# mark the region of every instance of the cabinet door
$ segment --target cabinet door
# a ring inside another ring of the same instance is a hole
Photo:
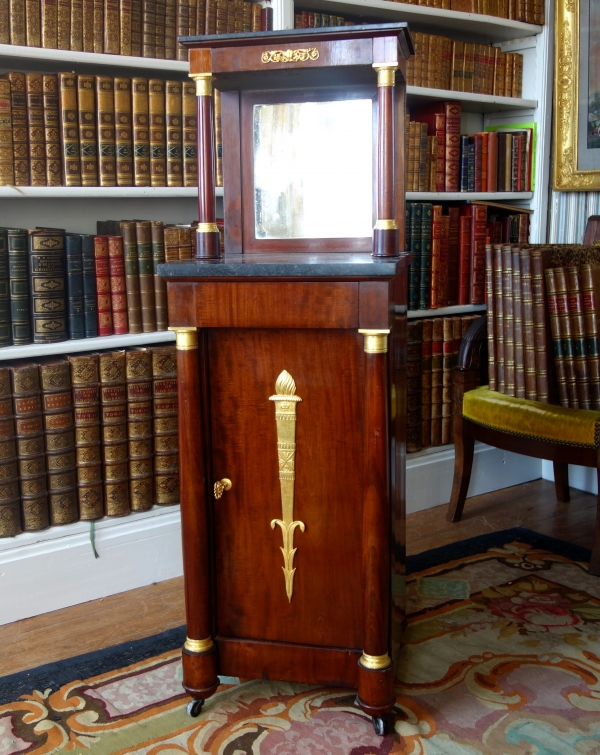
[[[216,629],[219,636],[361,649],[363,619],[361,575],[363,472],[362,427],[363,405],[362,338],[356,331],[328,330],[294,330],[222,329],[208,332],[213,481],[230,478],[233,487],[214,503],[215,549]],[[288,601],[284,574],[283,537],[280,527],[271,528],[271,521],[282,517],[275,411],[275,382],[284,369],[296,383],[296,444],[293,518],[306,526],[294,530],[293,595]]]

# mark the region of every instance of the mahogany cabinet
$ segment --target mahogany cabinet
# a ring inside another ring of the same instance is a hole
[[[198,83],[199,205],[196,258],[162,265],[159,272],[167,280],[170,325],[177,335],[181,501],[187,628],[183,653],[184,687],[194,699],[188,710],[194,716],[218,686],[218,674],[357,687],[359,706],[374,718],[376,731],[384,733],[383,717],[394,705],[392,655],[399,642],[404,613],[405,518],[406,304],[408,255],[403,253],[404,188],[403,179],[405,60],[413,49],[404,23],[372,26],[189,38],[191,70]],[[215,211],[211,81],[223,92],[225,255],[221,257]],[[354,155],[347,152],[350,141],[358,137]]]

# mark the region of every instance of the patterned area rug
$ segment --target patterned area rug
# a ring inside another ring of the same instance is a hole
[[[180,629],[154,638],[0,679],[0,755],[64,752],[97,755],[136,753],[143,755],[368,755],[400,753],[426,755],[591,755],[600,753],[600,580],[587,574],[587,551],[519,528],[428,552],[410,560],[408,625],[397,669],[397,701],[389,735],[376,737],[370,719],[356,707],[354,694],[346,690],[270,681],[252,681],[227,678],[196,720],[186,716],[187,697],[182,693],[179,650],[173,648],[156,655],[156,646],[178,647],[184,634]]]

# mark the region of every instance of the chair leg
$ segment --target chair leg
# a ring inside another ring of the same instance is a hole
[[[593,543],[589,569],[590,574],[596,576],[600,576],[600,457],[599,459],[597,468],[598,488],[597,509]]]
[[[558,502],[570,502],[570,495],[568,473],[568,464],[554,461],[553,464],[555,484],[556,495]]]
[[[454,438],[455,442],[455,463],[453,483],[451,498],[446,517],[449,522],[456,522],[461,519],[462,513],[466,498],[471,475],[474,452],[474,438],[462,432],[455,434]]]

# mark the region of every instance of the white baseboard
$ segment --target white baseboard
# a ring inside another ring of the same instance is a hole
[[[597,495],[598,491],[597,468],[569,465],[569,483],[570,487]],[[542,460],[542,478],[546,480],[554,481],[553,462],[546,460]]]
[[[407,513],[412,513],[448,503],[450,499],[454,467],[454,445],[437,449],[433,448],[416,454],[411,454],[407,459]],[[472,474],[468,492],[468,498],[540,478],[542,474],[542,468],[540,460],[500,450],[481,443],[476,443]]]

